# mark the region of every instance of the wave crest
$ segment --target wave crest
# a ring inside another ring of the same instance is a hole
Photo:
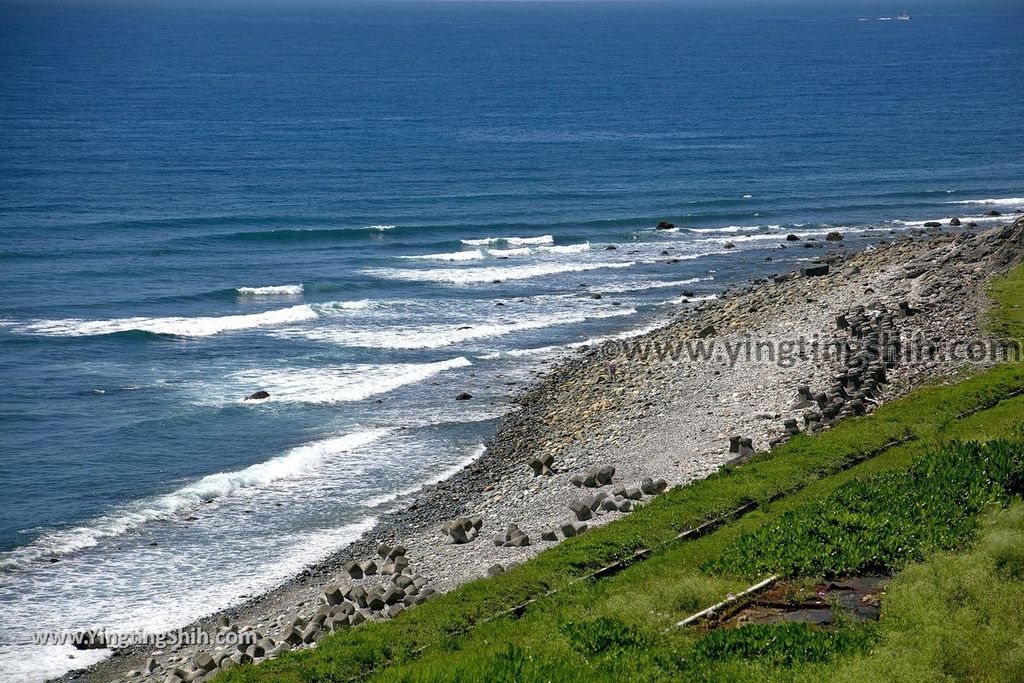
[[[97,545],[104,538],[118,536],[139,528],[148,522],[170,519],[182,511],[244,489],[263,486],[279,480],[301,476],[324,461],[377,441],[389,433],[390,429],[374,429],[323,440],[294,448],[282,455],[237,471],[211,474],[167,494],[136,502],[109,514],[95,519],[89,524],[45,534],[30,544],[0,556],[0,569],[7,570],[22,568],[34,561],[59,555],[64,555]]]
[[[304,287],[301,283],[296,285],[265,286],[263,287],[240,287],[235,289],[239,296],[248,297],[292,296],[304,294]]]

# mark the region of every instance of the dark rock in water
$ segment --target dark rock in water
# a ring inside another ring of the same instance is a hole
[[[817,277],[827,275],[829,272],[829,264],[821,264],[819,265],[813,265],[802,268],[800,273],[805,277]]]
[[[961,224],[961,222],[959,218],[953,217],[955,218],[950,219],[949,224],[950,226],[954,226],[954,227],[962,225]]]
[[[245,400],[259,400],[268,399],[270,396],[269,392],[262,390],[253,393],[247,396]]]
[[[999,211],[990,209],[986,211],[982,214],[985,216],[992,217],[997,217],[1002,215]]]
[[[594,293],[590,295],[590,299],[598,300],[602,299],[602,295],[599,293]]]
[[[723,246],[723,248],[727,250],[731,249],[735,249],[735,245],[731,242],[726,242]]]
[[[615,245],[609,245],[605,247],[605,249],[606,251],[617,250],[617,246]]]
[[[91,630],[76,634],[72,639],[72,644],[74,648],[78,650],[101,649],[107,648],[104,634],[100,631],[91,631]]]
[[[473,397],[471,394],[464,392],[458,394],[455,398],[456,401],[462,401],[469,400]]]
[[[676,227],[673,223],[663,220],[657,224],[656,228],[660,230],[674,229]]]
[[[800,237],[794,234],[788,234],[786,237],[786,241],[799,241]]]
[[[923,227],[928,228],[937,228],[942,227],[940,222],[934,221],[928,221],[923,224]]]
[[[832,242],[836,242],[843,241],[844,237],[839,231],[833,231],[828,233],[826,237],[826,241]]]

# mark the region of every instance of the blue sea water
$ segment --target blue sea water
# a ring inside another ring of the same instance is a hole
[[[818,251],[778,248],[787,232],[814,238],[839,228],[852,246],[937,219],[1024,208],[1024,7],[1018,2],[915,2],[911,21],[891,20],[899,6],[857,1],[805,5],[646,3],[373,3],[227,6],[0,2],[0,543],[0,680],[36,680],[104,657],[30,643],[33,629],[172,627],[271,587],[354,538],[412,487],[438,479],[477,456],[512,394],[573,345],[650,326],[677,310],[683,290],[704,298],[751,276],[795,266]],[[242,400],[258,388],[271,392],[267,401]],[[675,222],[675,232],[653,230],[660,218]]]

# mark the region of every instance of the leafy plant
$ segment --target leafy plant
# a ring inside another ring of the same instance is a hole
[[[777,573],[793,576],[833,576],[857,573],[890,573],[932,551],[953,549],[966,543],[976,531],[978,513],[989,504],[1008,501],[1009,497],[1024,490],[1024,442],[995,441],[983,445],[976,443],[954,443],[921,458],[909,470],[881,474],[842,486],[831,496],[786,513],[775,522],[739,538],[721,556],[704,564],[706,571],[750,575]]]

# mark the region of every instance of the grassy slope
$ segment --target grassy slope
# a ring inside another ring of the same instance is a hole
[[[316,650],[293,653],[263,665],[234,670],[220,681],[325,681],[377,676],[387,680],[482,679],[532,679],[636,679],[673,678],[680,653],[690,647],[690,633],[662,635],[662,628],[746,585],[746,579],[710,575],[700,570],[701,564],[715,557],[737,539],[805,503],[820,499],[853,478],[907,466],[916,455],[953,439],[985,439],[1013,435],[1024,418],[1024,399],[1011,397],[1024,390],[1024,368],[1006,365],[953,386],[928,388],[814,438],[800,437],[742,467],[669,492],[619,521],[562,544],[501,577],[474,582],[388,622],[375,623],[329,637]],[[1024,337],[1024,270],[994,284],[993,293],[1000,305],[996,323],[1008,336]],[[697,541],[671,541],[679,531],[728,511],[747,501],[759,501],[761,508]],[[643,547],[656,548],[654,555],[611,578],[573,585],[574,578]],[[462,634],[465,627],[554,588],[563,588],[559,594],[538,600],[520,619],[498,618]],[[732,678],[799,678],[799,669],[738,664]],[[607,632],[605,642],[626,641],[629,657],[616,645],[611,657],[577,643],[582,634]],[[871,454],[875,456],[847,470],[849,464]],[[886,444],[911,437],[901,446],[885,448]],[[769,505],[772,496],[796,490]],[[821,665],[809,665],[818,676]]]

